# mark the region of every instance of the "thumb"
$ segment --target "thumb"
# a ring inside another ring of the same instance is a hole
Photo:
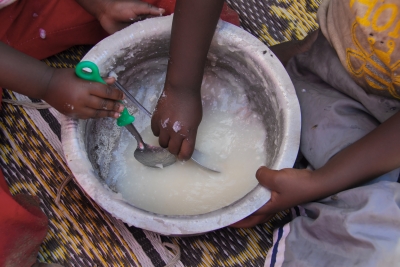
[[[279,210],[273,201],[271,201],[273,194],[277,194],[275,192],[271,192],[271,199],[255,212],[249,216],[245,218],[240,221],[230,225],[230,227],[241,228],[246,228],[254,226],[258,224],[266,222],[271,219],[274,215]],[[260,183],[262,185],[272,191],[274,187],[274,183],[271,183],[271,179],[272,181],[276,175],[277,171],[272,170],[264,166],[263,166],[258,169],[256,173],[256,177]]]
[[[273,190],[271,191],[276,191],[276,185],[275,181],[278,173],[278,171],[270,169],[264,166],[263,166],[259,168],[256,173],[256,177],[260,184],[268,189]]]
[[[260,184],[264,187],[271,191],[271,199],[266,202],[260,209],[253,213],[253,215],[263,215],[268,214],[272,216],[272,215],[278,211],[280,210],[276,208],[276,203],[272,199],[278,195],[277,190],[278,187],[275,181],[277,176],[278,171],[274,170],[272,170],[264,166],[263,166],[258,169],[256,173],[256,177]],[[254,217],[253,220],[257,220]]]

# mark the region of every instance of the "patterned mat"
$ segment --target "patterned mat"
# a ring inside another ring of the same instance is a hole
[[[38,257],[40,261],[61,263],[65,266],[167,266],[174,258],[180,260],[172,266],[263,266],[266,255],[272,243],[272,231],[277,225],[286,223],[290,219],[287,213],[283,212],[277,215],[268,223],[249,229],[239,229],[225,228],[202,235],[189,237],[168,237],[133,227],[128,227],[122,222],[112,217],[89,198],[85,194],[74,182],[69,183],[62,192],[60,204],[55,203],[57,190],[65,179],[71,175],[62,153],[60,137],[60,114],[54,109],[33,109],[4,103],[0,115],[1,154],[0,165],[9,184],[12,194],[27,193],[40,197],[42,210],[48,215],[50,223],[50,230],[42,246]],[[308,32],[316,28],[315,15],[319,0],[272,0],[268,1],[242,0],[230,0],[229,3],[240,15],[242,27],[261,39],[268,45],[276,44],[291,39],[301,39]],[[78,46],[45,60],[48,65],[57,68],[73,68],[90,48],[86,46]],[[5,90],[3,98],[22,101],[41,102]]]

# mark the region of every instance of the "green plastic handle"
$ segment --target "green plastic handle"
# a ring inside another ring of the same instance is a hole
[[[75,71],[77,76],[82,79],[90,81],[99,82],[105,84],[107,83],[101,78],[99,70],[96,64],[90,61],[82,61],[77,64]],[[125,107],[120,116],[117,120],[117,125],[122,127],[127,125],[133,123],[135,119],[135,117],[129,114],[128,110]]]

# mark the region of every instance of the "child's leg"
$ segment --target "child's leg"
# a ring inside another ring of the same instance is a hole
[[[22,194],[13,197],[10,193],[7,184],[4,179],[3,173],[0,170],[0,201],[1,205],[0,212],[0,266],[31,266],[35,263],[40,246],[46,236],[48,224],[48,220],[46,216],[39,207],[39,203],[38,198]]]

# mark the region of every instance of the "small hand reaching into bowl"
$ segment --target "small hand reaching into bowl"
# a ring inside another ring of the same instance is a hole
[[[183,160],[187,160],[191,157],[195,147],[197,130],[202,118],[202,106],[200,94],[196,95],[185,94],[185,92],[179,92],[176,90],[164,90],[158,102],[154,113],[152,119],[151,125],[154,135],[159,137],[159,143],[161,147],[168,148],[171,153],[178,156],[178,159]]]

